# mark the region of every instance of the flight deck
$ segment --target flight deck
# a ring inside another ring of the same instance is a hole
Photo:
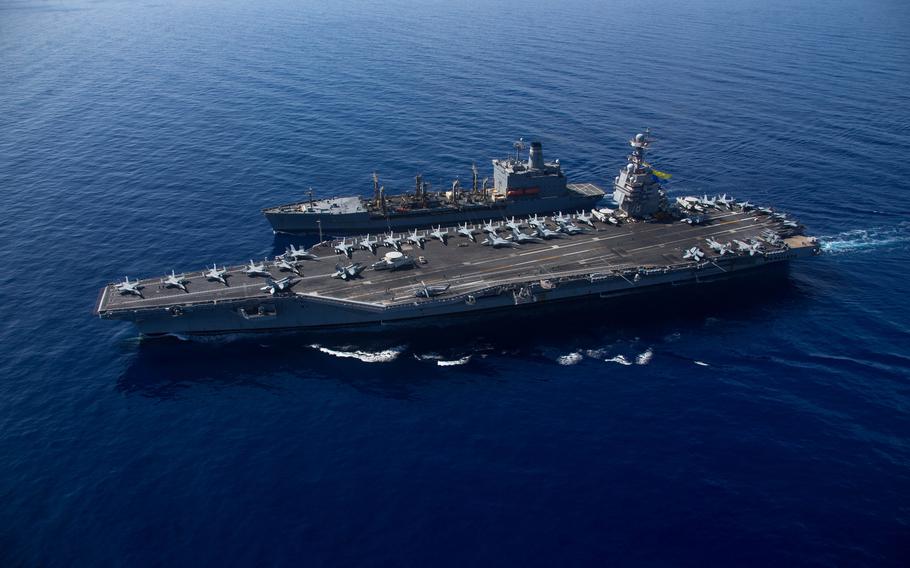
[[[764,231],[780,230],[780,222],[769,215],[754,211],[716,211],[699,224],[680,222],[630,222],[619,225],[596,223],[582,234],[566,235],[539,242],[496,248],[482,243],[486,236],[478,230],[474,242],[455,233],[456,227],[448,228],[447,245],[420,232],[426,240],[423,248],[402,242],[400,252],[415,260],[414,266],[406,270],[380,271],[367,268],[358,277],[345,280],[331,277],[336,273],[336,264],[347,265],[354,263],[374,264],[391,248],[378,247],[376,254],[356,248],[359,237],[345,241],[355,244],[350,257],[334,251],[334,243],[323,243],[310,249],[318,259],[298,262],[300,275],[280,271],[271,260],[262,262],[268,274],[275,280],[290,276],[297,280],[291,294],[382,306],[415,303],[415,291],[422,285],[450,285],[447,295],[463,294],[511,283],[595,273],[615,273],[691,266],[693,262],[682,257],[690,247],[704,247],[707,238],[722,242],[761,240]],[[270,297],[270,290],[264,290],[267,275],[247,276],[242,265],[226,269],[226,284],[206,278],[205,271],[185,273],[185,289],[165,285],[160,278],[140,280],[142,297],[119,293],[114,283],[104,288],[97,310],[100,315],[111,315],[116,312]],[[766,244],[763,254],[801,244],[790,240],[773,247]],[[709,262],[722,255],[708,249],[703,260]],[[724,260],[738,255],[730,253]]]

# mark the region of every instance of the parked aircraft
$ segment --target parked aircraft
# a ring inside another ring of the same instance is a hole
[[[519,244],[539,243],[543,240],[533,235],[526,234],[517,229],[512,229],[512,242]]]
[[[367,266],[357,262],[344,266],[340,264],[336,264],[335,271],[331,276],[333,278],[337,278],[346,281],[359,277],[361,273]]]
[[[469,239],[473,242],[477,242],[475,237],[477,230],[475,226],[468,227],[467,221],[463,226],[462,225],[458,226],[457,233],[459,235],[465,237]]]
[[[438,240],[447,246],[447,239],[449,235],[448,229],[442,232],[441,225],[439,225],[429,233],[430,237]]]
[[[376,250],[380,243],[378,238],[371,239],[371,237],[368,233],[364,238],[359,241],[359,245],[361,249],[370,251],[374,255],[376,254]]]
[[[339,243],[334,244],[334,252],[338,254],[342,254],[346,255],[349,259],[352,258],[353,249],[354,245],[352,241],[351,245],[347,243],[345,238]]]
[[[294,261],[301,260],[316,260],[317,256],[309,250],[303,248],[297,249],[292,243],[283,255],[289,259]]]
[[[127,295],[134,295],[142,298],[143,296],[141,291],[143,286],[139,284],[139,281],[130,281],[128,277],[124,277],[124,281],[115,285],[116,289],[122,294]]]
[[[383,245],[390,248],[400,251],[401,247],[401,238],[394,235],[395,234],[391,232],[383,238]]]
[[[184,274],[176,275],[172,269],[172,273],[164,279],[162,280],[162,284],[169,288],[174,287],[179,289],[185,292],[188,292],[186,285],[189,281]]]
[[[414,291],[415,297],[431,298],[443,294],[449,290],[451,284],[439,285],[428,285],[421,281],[421,286]]]
[[[217,281],[221,283],[226,286],[228,285],[226,278],[230,276],[227,272],[226,268],[222,267],[220,270],[217,266],[217,264],[213,264],[213,267],[204,274],[206,279],[212,281]]]
[[[277,257],[276,259],[275,266],[281,271],[289,271],[299,276],[301,275],[299,267],[297,263],[293,261],[289,261],[283,257]]]
[[[705,255],[703,251],[696,246],[686,250],[683,254],[683,258],[693,260],[698,263]]]
[[[288,276],[275,281],[272,277],[267,279],[267,284],[261,288],[262,291],[267,292],[272,295],[281,294],[290,291],[291,287],[300,281],[301,279]]]
[[[497,234],[493,233],[488,235],[486,239],[481,244],[491,246],[494,248],[515,247],[519,244],[505,238],[499,237]]]
[[[425,240],[426,240],[423,235],[419,235],[417,230],[415,228],[412,232],[406,236],[406,241],[422,249],[424,248]]]
[[[271,273],[266,268],[265,262],[258,264],[254,264],[253,260],[251,259],[248,266],[244,268],[243,272],[248,276],[252,277],[256,276],[260,276],[271,277]]]

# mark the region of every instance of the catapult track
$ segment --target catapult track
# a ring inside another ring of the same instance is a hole
[[[331,278],[336,263],[360,262],[371,265],[386,249],[380,248],[377,257],[365,250],[355,250],[350,260],[327,245],[313,248],[319,259],[302,263],[302,276],[290,294],[272,296],[261,290],[265,279],[245,276],[241,267],[229,268],[228,286],[206,280],[201,273],[190,273],[186,292],[162,286],[157,279],[141,281],[144,298],[120,294],[112,284],[103,289],[96,313],[103,318],[133,320],[144,333],[209,333],[356,325],[474,312],[549,300],[564,300],[596,294],[605,296],[632,293],[667,284],[680,284],[705,279],[725,278],[737,272],[787,260],[817,249],[806,237],[793,237],[754,256],[742,253],[719,256],[709,250],[701,261],[684,260],[680,253],[691,246],[704,246],[707,236],[725,242],[758,238],[764,229],[780,230],[780,223],[768,215],[750,211],[717,210],[709,214],[708,224],[691,226],[683,223],[636,222],[617,226],[596,223],[596,229],[583,234],[507,248],[495,248],[471,241],[450,231],[448,246],[428,238],[424,249],[403,245],[401,251],[412,257],[424,256],[427,262],[412,269],[393,272],[366,270],[360,278],[347,281]],[[415,298],[414,292],[422,283],[452,285],[446,293],[432,298]],[[275,280],[286,275],[270,265],[269,270]]]

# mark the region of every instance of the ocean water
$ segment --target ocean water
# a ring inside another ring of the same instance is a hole
[[[653,566],[897,566],[910,564],[910,314],[910,4],[890,0],[494,1],[123,1],[2,0],[0,9],[0,566],[213,565],[341,566],[614,565]],[[408,188],[418,171],[438,187],[511,150],[511,140],[539,138],[575,180],[607,184],[624,161],[627,138],[648,125],[657,137],[652,162],[674,175],[669,193],[724,193],[790,211],[823,240],[824,256],[797,264],[782,278],[658,302],[498,319],[414,336],[401,329],[381,333],[140,340],[132,327],[92,317],[98,288],[113,280],[262,257],[278,246],[259,208],[300,198],[309,186],[319,195],[369,192],[374,169],[388,188]]]

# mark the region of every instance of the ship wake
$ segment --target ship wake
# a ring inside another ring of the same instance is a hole
[[[625,366],[640,365],[647,365],[651,362],[653,355],[653,349],[649,347],[646,350],[634,355],[630,354],[611,354],[608,349],[604,348],[600,349],[592,349],[581,351],[576,351],[560,356],[556,359],[557,363],[564,366],[576,365],[586,358],[598,360],[608,363],[614,363]]]
[[[458,366],[467,364],[473,358],[473,353],[465,355],[460,357],[448,358],[437,353],[429,353],[425,354],[415,354],[414,359],[421,361],[433,361],[437,366],[444,367]]]
[[[910,243],[910,223],[905,222],[893,227],[879,227],[868,229],[859,229],[847,231],[833,235],[819,237],[822,251],[831,254],[862,252],[887,247],[905,245]]]
[[[347,348],[333,349],[316,344],[311,344],[310,347],[328,355],[341,358],[353,358],[366,363],[380,363],[391,362],[397,359],[404,350],[403,346],[377,351],[368,351],[355,349],[348,347]]]

